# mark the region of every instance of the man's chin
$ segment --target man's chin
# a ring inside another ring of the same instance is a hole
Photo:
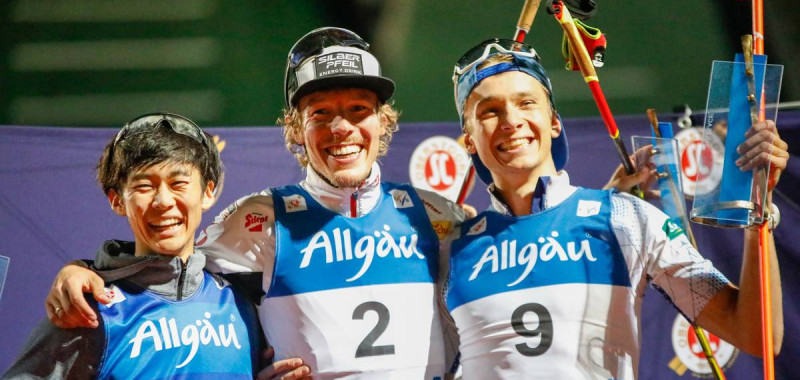
[[[340,188],[351,187],[358,187],[362,185],[369,175],[370,171],[366,170],[351,169],[349,170],[344,170],[338,171],[332,174],[332,178],[329,179],[331,183],[335,186]]]
[[[328,172],[324,174],[324,172],[316,169],[315,167],[311,166],[312,169],[326,182],[330,185],[337,188],[358,187],[368,178],[371,171],[371,167],[366,169],[362,168],[356,168],[342,169],[335,171],[332,173]]]
[[[367,176],[365,175],[361,176],[349,175],[334,175],[332,182],[333,185],[340,188],[351,188],[358,187],[366,180]]]

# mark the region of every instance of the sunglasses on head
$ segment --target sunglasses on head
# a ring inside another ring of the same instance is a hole
[[[201,144],[205,146],[209,145],[208,139],[203,131],[192,121],[187,118],[180,115],[169,113],[153,113],[140,116],[126,123],[117,134],[113,145],[115,145],[129,133],[144,130],[151,130],[161,125],[165,124],[171,128],[174,132],[191,138]]]
[[[293,69],[297,67],[308,58],[318,55],[325,47],[335,46],[356,47],[365,50],[369,50],[369,44],[356,34],[346,29],[330,27],[320,28],[310,32],[297,41],[290,50],[288,58],[288,67]]]
[[[523,43],[508,39],[493,38],[482,42],[469,50],[458,60],[454,69],[454,76],[459,76],[466,72],[478,64],[482,62],[492,54],[500,53],[509,54],[532,58],[539,62],[539,56],[533,48]]]

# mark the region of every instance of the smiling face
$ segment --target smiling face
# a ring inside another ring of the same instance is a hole
[[[528,74],[517,71],[508,71],[485,78],[472,90],[465,104],[464,117],[467,135],[465,141],[470,153],[477,153],[484,164],[491,172],[495,183],[502,187],[503,184],[513,184],[533,178],[557,174],[551,153],[552,140],[560,134],[561,126],[556,115],[551,108],[547,92],[537,80]]]
[[[214,183],[210,181],[206,185],[195,165],[164,162],[130,173],[127,180],[120,187],[121,194],[112,189],[108,193],[109,201],[113,210],[119,215],[126,216],[135,236],[136,256],[155,254],[181,257],[185,261],[187,257],[193,253],[195,234],[201,220],[201,214],[210,208],[214,200],[213,195]]]
[[[383,126],[384,121],[379,110],[380,105],[374,92],[364,89],[348,88],[314,92],[301,98],[298,105],[302,120],[302,129],[295,138],[298,144],[304,145],[310,166],[331,184],[337,187],[357,187],[369,176],[373,163],[378,159],[380,139],[386,132]]]

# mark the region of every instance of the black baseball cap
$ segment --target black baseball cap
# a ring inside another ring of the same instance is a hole
[[[313,30],[298,40],[291,49],[288,56],[285,75],[284,95],[286,107],[296,106],[299,99],[312,92],[334,88],[364,88],[375,92],[380,102],[386,102],[393,94],[396,85],[392,80],[381,75],[380,63],[369,51],[369,44],[356,34],[346,29],[333,27],[324,27]]]

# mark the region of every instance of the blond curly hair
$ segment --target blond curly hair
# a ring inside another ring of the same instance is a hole
[[[283,110],[283,115],[277,120],[277,124],[282,127],[282,131],[286,148],[294,155],[301,167],[305,168],[308,164],[309,160],[304,146],[298,142],[299,136],[303,135],[303,124],[301,112],[297,107],[293,106]],[[391,103],[384,103],[379,106],[377,112],[382,126],[385,133],[379,138],[378,157],[385,156],[388,152],[390,143],[393,137],[393,133],[398,130],[397,122],[400,112],[394,108]]]

